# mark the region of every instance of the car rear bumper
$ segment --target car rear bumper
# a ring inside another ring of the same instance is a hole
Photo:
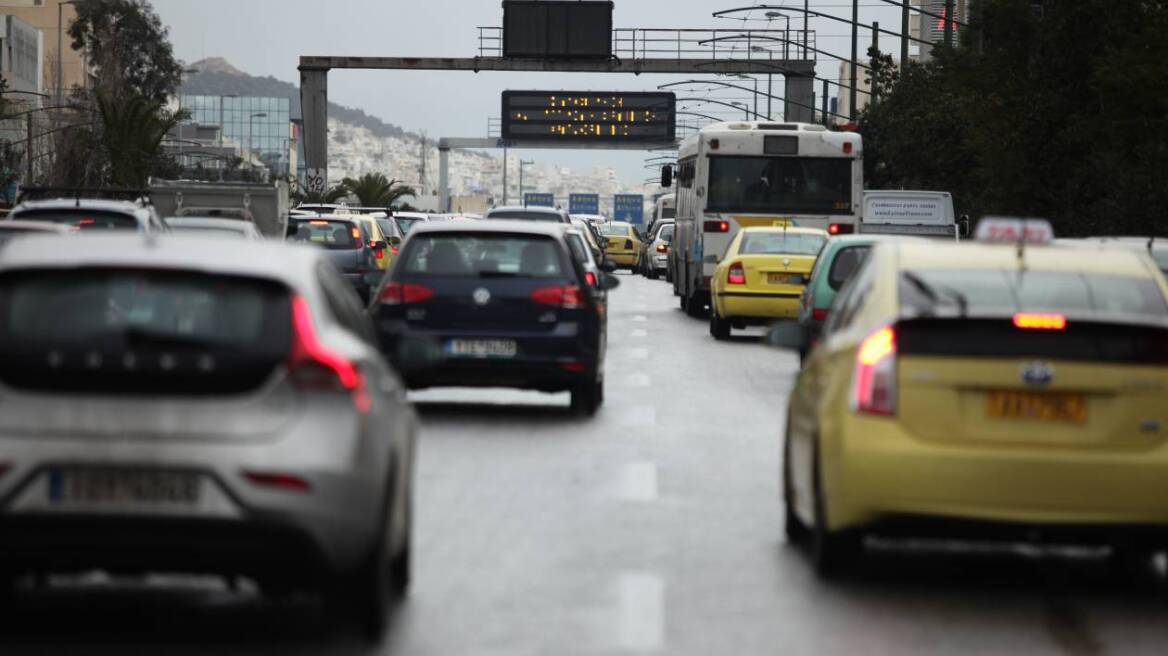
[[[829,522],[833,529],[877,525],[906,517],[1044,526],[1148,526],[1168,528],[1168,458],[1168,448],[1111,450],[1062,446],[925,442],[907,433],[893,420],[852,417],[843,420],[843,438],[825,441],[823,459]]]
[[[621,266],[632,266],[638,263],[639,257],[637,253],[630,253],[610,252],[606,254],[608,259]]]
[[[546,333],[474,333],[415,329],[400,320],[386,320],[379,323],[383,350],[411,388],[436,387],[502,387],[548,391],[561,391],[569,389],[587,380],[595,380],[601,367],[596,334],[582,329],[578,324],[561,324],[556,330]],[[515,340],[517,348],[516,356],[507,358],[476,358],[447,356],[446,345],[453,339]]]
[[[725,318],[753,318],[794,319],[799,315],[801,293],[772,293],[747,291],[735,292],[719,291],[716,295],[716,302],[719,314]]]
[[[667,270],[669,265],[668,258],[666,255],[658,255],[652,257],[652,261],[654,269],[659,271],[663,271]]]

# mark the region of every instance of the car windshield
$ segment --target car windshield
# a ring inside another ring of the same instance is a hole
[[[565,274],[560,254],[562,247],[553,239],[545,236],[477,233],[427,235],[412,239],[403,257],[405,274],[433,276],[460,276],[550,278],[562,278]]]
[[[844,158],[742,157],[716,156],[710,158],[708,210],[713,212],[808,213],[831,215],[845,215],[852,213],[852,178],[853,160]]]
[[[488,214],[486,218],[491,219],[501,219],[522,220],[548,222],[562,222],[562,217],[557,213],[550,212],[532,211],[515,210],[513,211],[493,211]]]
[[[751,232],[744,235],[739,251],[743,255],[815,255],[819,252],[826,240],[826,236],[806,234],[761,232]]]
[[[905,273],[900,286],[901,307],[907,310],[930,310],[937,302],[936,295],[949,299],[960,298],[968,313],[1046,312],[1072,314],[1079,312],[1102,315],[1138,315],[1150,317],[1168,317],[1168,304],[1160,287],[1154,279],[1123,276],[1040,271],[939,269],[935,270],[911,270]]]
[[[95,211],[80,209],[74,210],[38,210],[21,212],[16,218],[22,221],[37,221],[48,222],[73,227],[80,231],[86,232],[108,230],[137,230],[139,221],[132,215],[117,212]]]
[[[627,236],[630,234],[631,226],[626,223],[611,222],[598,225],[598,228],[602,235],[607,236]]]
[[[831,262],[831,267],[828,273],[828,284],[834,291],[839,291],[852,276],[869,252],[871,246],[863,245],[843,247],[836,253],[834,258]]]
[[[306,243],[322,247],[328,250],[354,250],[362,248],[362,238],[360,229],[352,222],[345,220],[312,219],[297,222],[296,229],[289,241],[297,243]]]

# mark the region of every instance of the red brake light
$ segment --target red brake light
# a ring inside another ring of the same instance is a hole
[[[853,386],[852,409],[858,413],[881,416],[891,416],[895,414],[896,406],[896,337],[894,327],[888,326],[877,331],[865,339],[857,352]]]
[[[359,228],[355,227],[351,227],[351,235],[354,240],[361,240],[361,234]]]
[[[656,249],[658,253],[668,253],[669,250],[669,246],[665,244],[659,244]]]
[[[846,154],[852,154],[854,146],[851,142],[845,142],[843,145],[843,152]]]
[[[728,221],[705,221],[703,225],[703,230],[706,232],[716,232],[725,233],[729,232],[730,227]]]
[[[405,305],[427,301],[435,296],[431,288],[421,285],[390,282],[384,286],[379,296],[379,303],[385,305]]]
[[[292,301],[293,336],[288,365],[294,384],[303,389],[336,389],[349,391],[359,412],[369,412],[370,400],[366,393],[364,377],[354,364],[320,342],[307,301],[297,295]]]
[[[399,252],[399,247],[397,246],[391,246],[390,249],[392,253],[392,254],[396,256]]]
[[[530,297],[532,301],[540,304],[560,307],[564,309],[579,309],[585,306],[584,295],[581,289],[573,284],[568,286],[561,286],[545,287],[534,290]]]
[[[301,477],[285,473],[272,472],[244,471],[243,475],[250,482],[256,485],[298,492],[307,492],[311,491],[311,486],[307,480]]]
[[[728,284],[735,284],[739,285],[746,284],[746,279],[743,265],[739,261],[730,266],[727,278]]]
[[[1065,316],[1061,314],[1045,313],[1019,313],[1014,315],[1013,320],[1015,327],[1025,330],[1035,330],[1058,331],[1065,330],[1067,326],[1067,320]]]
[[[854,226],[850,224],[843,224],[833,223],[828,226],[828,233],[831,235],[835,235],[854,234],[855,230]]]
[[[593,272],[589,271],[585,273],[585,281],[589,286],[596,287],[598,283],[596,275]]]
[[[816,308],[812,310],[812,316],[814,320],[819,321],[825,321],[829,314],[829,310],[821,308]]]
[[[564,362],[559,364],[560,368],[564,371],[571,373],[581,373],[585,371],[586,367],[585,363],[575,362]]]

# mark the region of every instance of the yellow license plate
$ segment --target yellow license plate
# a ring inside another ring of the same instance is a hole
[[[985,405],[986,416],[994,419],[1023,420],[1081,424],[1086,423],[1088,414],[1086,397],[1082,394],[1060,393],[1040,393],[1016,391],[992,391],[987,393]]]
[[[769,273],[768,276],[768,284],[794,285],[803,284],[803,279],[801,275],[795,274]]]
[[[793,226],[793,219],[786,217],[782,217],[775,219],[772,223],[772,227],[782,227],[784,228]]]

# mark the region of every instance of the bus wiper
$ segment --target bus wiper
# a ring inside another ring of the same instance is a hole
[[[965,294],[951,287],[932,285],[915,273],[906,271],[902,274],[905,279],[930,300],[934,304],[940,304],[944,299],[958,305],[959,316],[963,318],[968,315],[968,299]]]

